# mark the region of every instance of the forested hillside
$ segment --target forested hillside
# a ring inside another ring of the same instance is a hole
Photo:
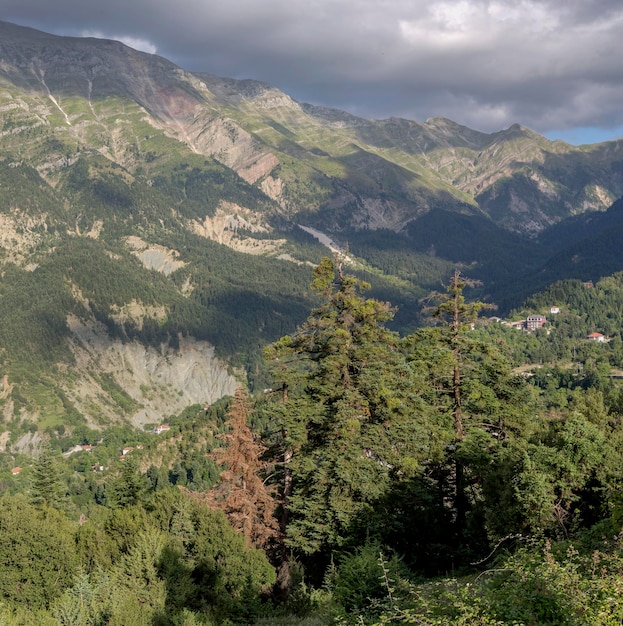
[[[402,119],[367,120],[339,111],[299,103],[268,84],[187,72],[164,58],[139,52],[118,42],[56,36],[0,21],[0,379],[5,380],[0,409],[11,450],[37,449],[38,434],[55,426],[101,428],[120,422],[139,426],[166,418],[192,403],[210,403],[233,392],[240,379],[254,390],[270,384],[261,356],[263,347],[297,328],[316,299],[305,291],[309,271],[330,248],[348,253],[350,272],[373,285],[372,295],[398,307],[389,327],[407,334],[422,325],[421,298],[447,281],[458,266],[483,283],[477,295],[505,314],[532,294],[562,277],[594,281],[621,269],[616,200],[623,192],[621,144],[614,142],[578,148],[549,140],[519,125],[487,135],[438,117],[421,123]]]
[[[3,456],[1,615],[6,624],[507,624],[613,624],[623,616],[621,510],[623,393],[617,376],[623,365],[618,315],[623,308],[623,274],[611,276],[591,286],[573,281],[560,283],[527,302],[513,318],[559,309],[540,330],[526,333],[487,315],[487,305],[471,298],[476,285],[457,271],[445,289],[427,297],[428,324],[407,336],[388,329],[393,305],[364,295],[368,286],[339,263],[325,257],[313,271],[311,287],[318,303],[301,326],[267,348],[264,355],[272,377],[271,386],[251,396],[239,389],[233,401],[191,407],[159,429],[141,432],[131,428],[56,430],[36,458]],[[603,343],[587,338],[597,327],[603,331]]]
[[[445,120],[366,120],[346,113],[296,102],[268,84],[195,73],[117,42],[54,36],[0,21],[0,624],[83,626],[379,625],[611,625],[623,622],[623,387],[623,260],[620,247],[623,143],[578,147],[552,142],[519,125],[488,135]]]

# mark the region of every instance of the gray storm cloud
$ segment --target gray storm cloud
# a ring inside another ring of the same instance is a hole
[[[440,115],[489,132],[518,122],[543,133],[577,127],[617,128],[623,126],[623,63],[623,4],[616,0],[556,0],[374,0],[231,0],[227,3],[214,3],[203,0],[123,0],[93,4],[78,0],[2,0],[0,18],[59,34],[99,36],[119,39],[134,47],[166,56],[186,69],[266,81],[284,90],[298,100],[338,107],[369,117],[403,116],[418,120]]]

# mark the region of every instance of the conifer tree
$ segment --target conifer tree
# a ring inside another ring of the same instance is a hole
[[[498,502],[484,499],[485,490],[491,496],[489,483],[500,479],[502,468],[508,457],[504,442],[522,431],[531,402],[524,380],[512,373],[509,362],[493,344],[475,339],[472,329],[480,311],[492,307],[480,301],[468,302],[464,295],[465,288],[475,284],[455,270],[445,293],[434,293],[429,297],[437,303],[428,309],[434,319],[439,325],[437,329],[429,329],[418,332],[419,344],[412,338],[415,353],[419,351],[418,364],[433,363],[429,370],[437,398],[438,411],[451,419],[453,438],[447,441],[447,457],[452,468],[453,510],[457,537],[465,539],[468,513],[476,501],[489,517],[498,506]]]
[[[462,404],[462,371],[464,339],[466,332],[476,320],[480,311],[490,306],[480,301],[468,303],[463,294],[465,287],[474,285],[474,281],[469,280],[462,276],[459,270],[455,271],[445,293],[434,292],[431,297],[438,300],[438,305],[432,310],[432,316],[442,324],[444,336],[451,348],[453,360],[452,375],[452,410],[455,433],[457,441],[461,441],[464,437],[463,413]]]
[[[266,549],[278,535],[278,524],[275,517],[276,501],[271,488],[267,486],[263,477],[268,467],[268,463],[262,459],[265,448],[249,427],[248,420],[252,412],[249,400],[243,389],[239,386],[228,411],[225,425],[228,431],[218,437],[224,442],[225,446],[214,450],[212,454],[216,462],[224,467],[219,481],[213,489],[204,494],[205,501],[211,506],[224,511],[233,527],[241,531],[252,545]]]
[[[33,466],[32,479],[30,493],[30,503],[36,506],[49,506],[60,509],[66,495],[66,491],[62,482],[59,466],[49,442],[45,441],[41,447],[38,457]]]
[[[314,269],[312,287],[324,300],[293,335],[284,337],[265,351],[281,390],[287,391],[276,404],[273,415],[280,427],[284,457],[288,462],[285,479],[291,471],[291,494],[284,485],[288,544],[304,553],[311,554],[344,544],[356,519],[383,497],[396,477],[405,476],[416,468],[427,451],[422,416],[427,413],[418,393],[420,389],[402,351],[399,336],[384,326],[393,316],[391,305],[360,295],[370,285],[343,272],[341,263],[326,258]]]
[[[124,459],[121,470],[120,475],[112,480],[107,487],[106,496],[107,504],[112,508],[116,508],[130,506],[139,504],[143,504],[148,494],[149,479],[141,473],[138,460],[134,457],[130,456],[129,458]]]

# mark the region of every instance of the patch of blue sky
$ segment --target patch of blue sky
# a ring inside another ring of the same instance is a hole
[[[555,130],[545,133],[545,136],[552,140],[559,139],[568,143],[576,146],[623,139],[623,125],[615,128],[581,127],[562,130]]]

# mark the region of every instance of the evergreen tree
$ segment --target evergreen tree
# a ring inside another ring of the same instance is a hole
[[[275,540],[278,534],[278,525],[275,517],[276,501],[271,488],[265,484],[264,476],[269,464],[262,459],[265,448],[249,428],[248,420],[252,411],[249,400],[242,388],[238,387],[228,412],[225,424],[228,431],[218,437],[227,445],[213,451],[212,456],[218,464],[224,466],[220,479],[213,489],[204,494],[205,500],[210,506],[223,509],[233,527],[241,531],[252,545],[265,549]]]
[[[32,479],[30,493],[30,503],[36,506],[50,506],[59,509],[61,508],[66,495],[66,490],[62,482],[60,468],[55,455],[49,443],[46,440],[41,447],[38,457],[33,466]]]
[[[432,309],[432,317],[442,324],[442,337],[450,347],[452,355],[452,378],[451,383],[452,411],[456,440],[461,441],[464,437],[462,398],[462,370],[465,334],[476,320],[480,311],[490,305],[480,302],[467,302],[463,294],[465,287],[476,284],[462,276],[459,270],[455,270],[445,293],[434,292],[430,297],[437,300],[438,304]]]
[[[75,527],[60,510],[30,505],[22,493],[14,496],[4,495],[0,501],[0,598],[12,604],[33,607],[46,607],[71,584],[77,565],[77,557],[75,547]]]
[[[456,444],[464,440],[464,432],[462,398],[463,385],[462,380],[464,352],[464,341],[465,333],[475,321],[479,312],[485,306],[482,302],[467,303],[462,290],[471,283],[460,275],[459,269],[455,271],[445,294],[435,293],[431,296],[439,301],[432,313],[433,318],[442,323],[442,341],[446,342],[450,349],[452,357],[452,375],[450,385],[450,391],[452,399],[452,413]],[[460,458],[456,455],[454,459],[455,477],[455,495],[454,500],[457,526],[463,529],[468,504],[465,487],[464,467]]]
[[[456,270],[445,293],[433,293],[430,298],[437,303],[428,309],[438,327],[420,331],[410,338],[412,348],[411,357],[417,366],[428,372],[432,392],[430,397],[441,417],[451,425],[452,437],[446,440],[446,460],[449,471],[440,474],[448,483],[443,489],[452,491],[455,539],[467,549],[476,552],[479,544],[486,549],[487,535],[481,525],[501,514],[499,498],[502,483],[513,480],[513,471],[518,467],[514,457],[521,454],[511,440],[525,435],[528,415],[533,404],[529,390],[524,380],[513,373],[510,363],[498,346],[480,339],[473,329],[480,311],[490,306],[480,302],[468,302],[464,295],[465,288],[474,285]],[[504,506],[511,509],[514,504],[511,493]],[[499,524],[489,524],[489,527],[501,528]]]
[[[397,477],[412,474],[429,450],[425,424],[426,409],[418,394],[420,387],[404,356],[399,336],[384,326],[394,316],[390,305],[361,295],[369,286],[355,277],[344,274],[341,265],[326,258],[315,268],[312,289],[323,297],[323,302],[293,336],[284,337],[266,351],[266,355],[278,380],[281,397],[273,412],[282,436],[281,449],[287,463],[284,484],[288,544],[308,554],[331,549],[347,542],[353,523],[382,497]]]
[[[148,494],[150,483],[149,478],[141,473],[137,457],[130,456],[123,460],[120,475],[111,481],[106,490],[106,501],[108,506],[115,508],[143,504]]]

